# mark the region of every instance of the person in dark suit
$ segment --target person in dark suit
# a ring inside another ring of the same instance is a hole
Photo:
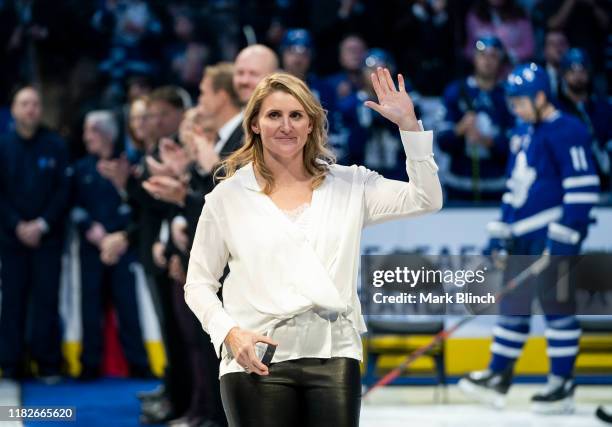
[[[111,180],[120,191],[134,212],[134,222],[137,232],[129,232],[118,236],[125,247],[126,238],[133,238],[138,247],[140,260],[147,276],[147,280],[157,315],[160,321],[160,327],[166,353],[167,364],[164,375],[164,391],[157,402],[144,405],[140,423],[153,424],[163,423],[178,416],[186,411],[190,400],[191,376],[184,362],[187,358],[185,343],[183,342],[172,300],[171,285],[166,264],[162,258],[164,249],[159,240],[163,229],[168,229],[162,225],[174,209],[173,205],[154,197],[143,188],[143,183],[158,172],[169,173],[161,162],[160,153],[161,141],[176,140],[179,126],[183,118],[184,113],[191,105],[190,97],[185,90],[177,86],[163,86],[155,90],[150,94],[147,105],[147,115],[157,143],[149,149],[139,165],[131,171],[127,160],[123,158],[101,161],[98,166],[102,175]]]
[[[244,133],[242,127],[241,101],[233,83],[233,78],[235,70],[230,63],[222,63],[212,67],[207,67],[200,86],[200,96],[198,102],[198,107],[202,115],[210,121],[210,126],[216,131],[217,137],[215,141],[207,141],[196,136],[197,151],[200,159],[195,169],[197,173],[193,176],[192,187],[201,190],[191,194],[186,203],[185,209],[190,225],[190,237],[195,236],[195,227],[203,205],[203,196],[211,191],[215,184],[212,173],[215,166],[222,160],[242,146],[244,139]]]
[[[190,246],[195,234],[196,225],[204,203],[204,196],[210,192],[216,184],[213,172],[218,163],[243,145],[243,135],[241,106],[247,103],[258,82],[278,68],[278,58],[272,50],[262,45],[253,45],[242,50],[236,58],[234,65],[222,63],[206,68],[200,87],[199,107],[201,118],[207,122],[211,134],[216,135],[215,139],[204,137],[203,133],[192,132],[193,139],[192,144],[196,160],[187,167],[181,167],[182,148],[167,141],[159,146],[163,158],[159,170],[174,169],[174,176],[162,173],[147,179],[143,187],[153,199],[174,204],[178,209],[172,222],[171,230],[176,230],[181,237],[170,239],[170,246],[180,247],[176,240],[187,241],[182,254],[165,251],[165,257],[169,262],[170,275],[176,283],[184,284],[184,279]],[[184,325],[192,324],[185,329],[188,338],[195,332],[201,343],[192,345],[193,377],[195,382],[190,407],[177,421],[177,425],[196,424],[202,416],[222,425],[226,424],[219,394],[218,363],[208,335],[202,332],[199,325],[195,324],[197,330],[193,331],[193,315],[187,311],[183,300],[179,302],[175,297],[175,303],[185,315],[182,320]],[[182,287],[174,286],[175,296],[182,296]],[[206,375],[198,375],[203,366]],[[205,390],[204,394],[198,393]]]
[[[234,69],[231,63],[221,63],[207,67],[200,86],[201,93],[199,98],[198,115],[209,123],[216,138],[212,140],[193,130],[185,131],[183,147],[165,140],[160,145],[161,165],[158,169],[159,173],[153,172],[153,176],[147,179],[143,186],[153,199],[173,204],[180,208],[180,212],[173,211],[174,216],[179,213],[192,225],[189,235],[195,235],[195,226],[203,205],[203,196],[212,190],[215,185],[213,170],[220,161],[242,146],[243,138],[241,103],[232,83]],[[194,160],[190,163],[181,160],[190,155],[184,151],[191,151]],[[172,170],[170,174],[163,171]]]
[[[26,319],[29,308],[35,315],[30,319],[31,331],[29,338],[29,348],[34,359],[38,364],[38,375],[50,382],[58,381],[62,362],[60,347],[61,338],[58,307],[62,250],[64,238],[64,217],[69,195],[69,184],[68,153],[64,142],[59,135],[41,126],[42,105],[39,92],[30,86],[17,91],[12,104],[12,114],[15,121],[15,130],[0,137],[0,221],[3,237],[0,247],[2,298],[0,313],[0,365],[3,377],[20,378],[26,338]]]
[[[198,111],[188,111],[180,128],[188,128],[179,134],[183,147],[165,140],[160,146],[161,159],[165,167],[174,171],[174,177],[161,174],[153,176],[144,183],[144,188],[156,199],[175,204],[176,209],[171,228],[173,238],[168,246],[180,250],[166,251],[170,275],[174,282],[172,286],[175,308],[184,339],[188,346],[190,355],[190,367],[194,375],[190,406],[186,413],[171,425],[199,426],[205,419],[223,426],[226,422],[219,393],[218,363],[208,335],[202,331],[198,321],[185,304],[183,292],[188,255],[204,200],[204,196],[215,187],[213,168],[223,159],[242,146],[243,138],[241,104],[232,82],[234,69],[231,63],[221,63],[206,68],[201,84]],[[198,128],[198,119],[206,121],[217,140],[206,138]],[[191,156],[195,161],[188,165],[183,160]]]

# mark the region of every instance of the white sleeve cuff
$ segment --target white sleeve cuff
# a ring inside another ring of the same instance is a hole
[[[37,220],[38,225],[42,233],[45,234],[49,231],[49,226],[47,222],[41,217],[40,216]]]
[[[185,227],[189,224],[188,223],[185,217],[181,215],[179,215],[173,218],[171,226],[173,227],[180,226]]]
[[[548,229],[548,238],[565,244],[572,245],[576,245],[580,240],[580,234],[578,231],[564,225],[554,222],[549,224]]]
[[[504,239],[508,239],[512,237],[511,228],[508,224],[501,221],[491,221],[486,225],[486,229],[489,237],[493,238]]]
[[[211,318],[207,328],[217,356],[219,359],[221,356],[221,346],[230,330],[234,327],[240,326],[227,314],[224,309],[219,309]]]
[[[165,245],[167,245],[168,241],[169,241],[170,233],[169,225],[167,220],[163,220],[161,224],[159,233],[158,238],[159,241]]]
[[[433,131],[428,131],[416,132],[400,130],[401,139],[408,160],[427,160],[433,156]]]

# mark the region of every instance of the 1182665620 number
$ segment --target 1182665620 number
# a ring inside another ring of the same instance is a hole
[[[27,406],[29,407],[15,406],[0,406],[0,421],[19,421],[38,420],[61,421],[76,421],[76,411],[75,407],[65,407],[59,406],[49,407]]]

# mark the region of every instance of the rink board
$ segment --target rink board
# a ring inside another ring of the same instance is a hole
[[[434,255],[444,251],[451,254],[479,253],[488,241],[485,229],[486,223],[499,218],[499,208],[447,208],[435,214],[417,218],[389,222],[366,228],[362,240],[362,252],[373,254],[386,254],[397,250],[406,251],[418,251]],[[447,343],[446,366],[448,375],[460,374],[486,365],[489,353],[490,337],[494,316],[478,318],[460,329]],[[79,305],[79,279],[78,262],[74,262],[78,249],[78,242],[72,242],[70,254],[65,257],[61,301],[61,309],[66,328],[64,336],[64,352],[70,363],[71,372],[75,374],[79,371],[78,360],[81,339]],[[154,372],[161,375],[165,361],[159,329],[148,290],[144,282],[141,268],[135,267],[138,280],[139,311],[145,337],[146,346]],[[542,374],[547,371],[548,361],[544,354],[543,320],[535,318],[532,327],[532,335],[517,366],[517,372],[525,374]],[[593,210],[597,221],[590,229],[589,235],[584,245],[585,250],[603,250],[612,252],[612,207]],[[583,354],[578,359],[578,370],[612,370],[612,342],[609,354]],[[396,357],[382,358],[379,365],[384,369],[398,361]],[[426,358],[415,363],[414,369],[429,370],[430,366]],[[604,344],[612,335],[604,338]],[[393,339],[406,339],[401,336]]]

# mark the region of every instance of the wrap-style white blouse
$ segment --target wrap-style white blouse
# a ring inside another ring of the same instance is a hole
[[[186,302],[210,336],[218,356],[222,356],[219,376],[236,369],[237,363],[228,356],[226,346],[221,347],[230,329],[235,326],[260,333],[266,333],[278,325],[308,311],[335,313],[348,320],[357,334],[366,332],[357,291],[361,231],[366,226],[394,219],[415,216],[439,210],[442,205],[442,193],[432,150],[433,133],[400,131],[402,141],[407,157],[408,182],[387,179],[365,167],[332,165],[322,184],[313,192],[309,213],[309,233],[288,218],[259,187],[251,164],[244,166],[207,195],[192,247],[184,291]],[[217,296],[221,277],[227,263],[230,269],[222,288],[223,304]],[[360,358],[360,349],[354,358]]]

